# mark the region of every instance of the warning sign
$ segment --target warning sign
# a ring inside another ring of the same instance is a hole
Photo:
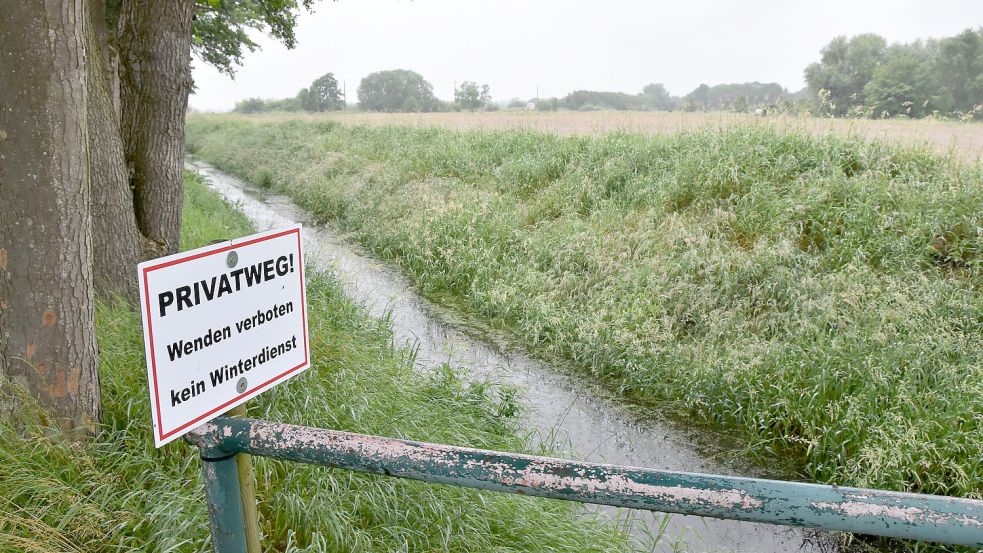
[[[310,367],[300,224],[141,263],[138,267],[140,296],[155,443],[159,447]]]

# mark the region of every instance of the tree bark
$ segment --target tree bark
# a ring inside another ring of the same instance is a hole
[[[18,1],[0,0],[4,20],[0,28],[0,65],[4,72],[0,87],[0,149],[0,375],[30,391],[57,419],[58,425],[74,438],[93,432],[100,416],[97,348],[94,325],[91,229],[87,150],[86,83],[82,4],[77,0]]]
[[[88,95],[87,111],[89,134],[89,169],[91,188],[91,212],[93,224],[93,271],[95,291],[101,295],[120,295],[135,304],[137,297],[136,266],[143,259],[144,239],[137,226],[134,210],[134,202],[125,160],[118,116],[114,105],[112,85],[115,69],[111,61],[111,48],[106,27],[104,0],[86,0],[86,31]]]
[[[124,0],[120,10],[118,44],[120,64],[122,120],[122,133],[125,157],[130,170],[137,224],[144,236],[161,244],[165,254],[178,252],[183,201],[183,170],[185,117],[188,96],[192,83],[190,70],[192,18],[195,0]]]

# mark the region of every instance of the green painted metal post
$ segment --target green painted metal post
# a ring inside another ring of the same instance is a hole
[[[202,448],[202,459],[204,482],[214,549],[216,553],[243,553],[247,551],[246,537],[238,476],[238,472],[235,454],[226,454],[220,457],[210,457],[212,451]]]
[[[749,478],[664,471],[635,467],[607,465],[417,442],[249,419],[218,418],[188,434],[188,440],[205,451],[244,452],[259,456],[457,486],[590,503],[746,521],[819,528],[890,537],[916,539],[983,547],[983,501],[968,499]]]

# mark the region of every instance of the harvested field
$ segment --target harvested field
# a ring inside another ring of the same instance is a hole
[[[781,130],[810,132],[814,134],[833,133],[840,135],[858,135],[868,140],[882,139],[917,145],[926,145],[938,152],[946,153],[952,150],[963,160],[974,161],[983,157],[983,124],[935,120],[900,120],[836,119],[784,116],[762,118],[750,115],[720,112],[702,113],[674,112],[629,112],[609,111],[587,112],[552,112],[501,111],[468,113],[372,113],[350,112],[300,116],[276,114],[259,117],[274,119],[286,117],[337,121],[347,124],[393,125],[458,129],[524,129],[554,132],[561,134],[599,134],[615,131],[625,131],[649,134],[667,134],[703,128],[727,128],[739,125],[773,126]]]

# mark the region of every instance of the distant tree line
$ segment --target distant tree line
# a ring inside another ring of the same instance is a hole
[[[655,110],[670,111],[681,109],[692,111],[727,110],[746,111],[764,106],[773,106],[781,100],[794,97],[777,83],[751,83],[709,85],[702,84],[685,97],[673,97],[661,83],[647,84],[639,94],[582,90],[575,91],[562,98],[534,98],[529,100],[513,99],[507,107],[525,109],[531,106],[542,111],[554,111],[560,109],[585,111],[604,110]],[[358,88],[358,108],[367,111],[394,112],[426,112],[496,110],[499,106],[492,102],[489,85],[466,80],[456,87],[453,103],[442,101],[434,95],[432,85],[416,72],[398,69],[373,73],[363,78]],[[234,112],[255,113],[270,111],[336,111],[345,109],[346,105],[333,74],[329,73],[314,81],[310,87],[302,89],[295,97],[275,100],[252,98],[237,102]]]
[[[883,117],[910,117],[941,116],[983,120],[983,28],[966,30],[953,37],[889,45],[883,37],[873,34],[834,38],[821,52],[821,60],[805,68],[807,87],[797,92],[790,92],[777,83],[746,82],[711,85],[701,84],[685,96],[672,96],[661,82],[646,85],[640,93],[577,90],[561,98],[512,99],[506,106],[511,109],[592,111],[596,110],[727,111],[762,114],[771,112],[806,113],[830,116]],[[397,112],[421,112],[495,110],[499,105],[492,102],[489,85],[467,80],[455,87],[454,102],[446,102],[435,97],[431,84],[418,73],[402,69],[375,72],[363,78],[357,90],[359,108],[366,111]],[[299,92],[296,97],[277,100],[247,99],[236,104],[235,111],[246,113],[269,111],[333,111],[346,109],[346,102],[333,75],[327,73]]]
[[[546,110],[565,109],[583,111],[605,110],[666,111],[680,110],[693,111],[728,110],[746,112],[754,109],[773,108],[783,101],[789,102],[798,96],[790,93],[777,83],[748,82],[710,86],[702,84],[688,94],[682,97],[672,96],[662,83],[647,84],[639,94],[582,90],[575,91],[562,98],[542,99],[530,100],[538,109]],[[509,106],[522,107],[516,103]]]
[[[842,36],[834,39],[822,50],[821,60],[806,67],[805,76],[810,90],[815,96],[819,113],[832,116],[893,117],[899,116],[920,117],[935,115],[955,116],[964,119],[983,120],[983,28],[968,29],[953,37],[888,45],[885,39],[875,34],[863,34],[848,39]]]
[[[873,117],[877,118],[941,116],[983,121],[983,28],[968,29],[953,37],[889,45],[883,37],[873,34],[834,38],[822,51],[820,61],[808,66],[805,71],[807,87],[792,94],[777,83],[748,82],[710,86],[703,83],[682,98],[670,95],[662,84],[648,84],[640,94],[578,90],[562,98],[534,99],[530,101],[538,110],[548,111],[562,109],[589,111],[602,109],[619,110],[661,110],[712,111],[808,113],[831,116]],[[524,107],[523,102],[515,100],[508,107]]]
[[[455,100],[451,103],[440,100],[433,94],[433,86],[418,73],[409,70],[397,69],[372,73],[361,80],[357,90],[359,108],[365,111],[398,112],[431,112],[487,109],[491,110],[498,109],[497,105],[491,103],[490,86],[472,81],[465,81],[455,89]],[[343,92],[339,89],[337,80],[331,72],[316,79],[308,88],[301,89],[295,97],[282,99],[266,100],[259,98],[251,98],[237,102],[234,111],[242,113],[256,113],[272,111],[296,111],[319,112],[344,110],[347,106]]]
[[[332,73],[326,73],[313,81],[309,87],[301,89],[296,96],[289,98],[269,100],[257,98],[251,98],[237,102],[233,111],[243,113],[256,113],[272,111],[299,111],[318,112],[343,110],[346,106],[342,91],[339,89],[337,80]]]

